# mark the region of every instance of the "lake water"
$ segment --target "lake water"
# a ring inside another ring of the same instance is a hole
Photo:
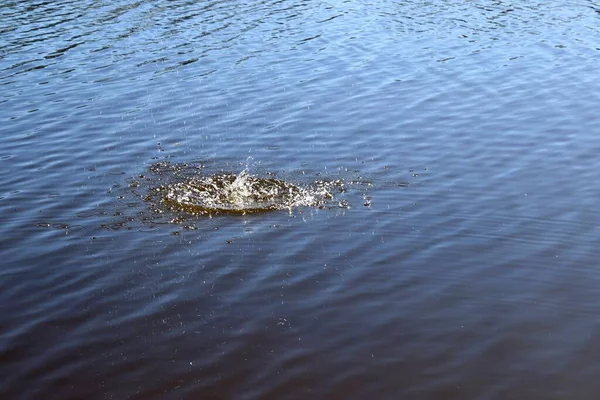
[[[0,250],[0,399],[596,399],[600,391],[600,210],[600,4],[596,1],[301,1],[37,1],[0,1]],[[324,182],[332,196],[262,212],[198,212],[170,207],[154,193],[181,180],[241,175],[280,183],[291,190],[313,190]]]

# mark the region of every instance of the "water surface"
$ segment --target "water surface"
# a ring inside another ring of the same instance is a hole
[[[597,244],[600,238],[600,121],[597,116],[600,103],[600,5],[593,1],[504,2],[426,2],[218,1],[0,1],[0,198],[2,266],[0,270],[0,399],[273,399],[320,398],[335,399],[394,398],[443,399],[594,399],[600,391],[598,358],[600,345],[600,280]],[[192,212],[159,206],[146,196],[155,186],[205,177],[237,177],[244,171],[258,179],[306,190],[318,182],[337,182],[331,198],[258,213]],[[203,166],[182,178],[156,165]]]

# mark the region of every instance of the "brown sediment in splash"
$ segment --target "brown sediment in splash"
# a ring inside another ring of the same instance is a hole
[[[333,198],[333,189],[342,185],[341,181],[330,182],[318,181],[308,185],[297,184],[271,177],[265,178],[253,175],[244,170],[238,174],[228,173],[204,174],[201,167],[185,164],[176,164],[162,163],[153,165],[150,170],[155,176],[156,184],[150,187],[144,198],[156,212],[172,211],[195,215],[232,214],[247,214],[304,207],[321,207]]]

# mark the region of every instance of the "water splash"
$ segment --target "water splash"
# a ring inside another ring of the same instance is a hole
[[[163,183],[150,189],[145,198],[158,213],[167,210],[196,215],[229,214],[245,214],[302,207],[322,207],[333,198],[333,193],[344,185],[341,181],[318,181],[308,185],[301,185],[272,177],[264,178],[251,174],[245,169],[238,174],[228,173],[203,174],[201,167],[184,164],[178,165],[164,163],[155,165],[150,169]]]

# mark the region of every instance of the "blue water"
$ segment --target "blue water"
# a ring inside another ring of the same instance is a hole
[[[505,2],[345,1],[61,1],[0,2],[0,335],[0,399],[397,399],[596,399],[600,390],[600,320],[599,226],[600,172],[600,4],[594,1]],[[244,215],[188,215],[154,207],[143,195],[170,179],[168,169],[155,175],[156,165],[200,165],[203,173],[249,173],[307,187],[320,180],[344,182],[327,205]]]

